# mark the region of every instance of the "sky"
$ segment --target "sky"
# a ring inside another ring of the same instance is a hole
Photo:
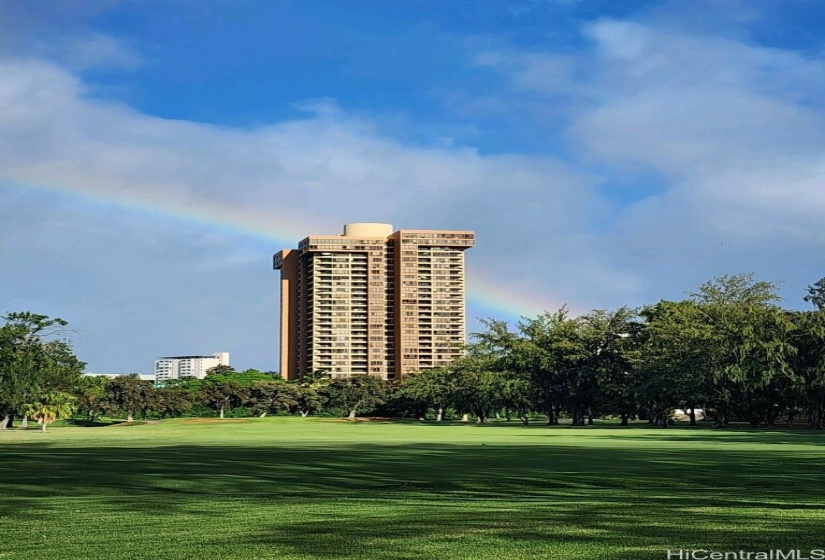
[[[468,330],[481,330],[480,317],[517,321],[566,304],[576,313],[679,299],[705,281],[724,274],[748,273],[779,284],[784,306],[804,309],[805,288],[825,275],[825,31],[825,3],[815,0],[241,0],[0,0],[0,313],[25,310],[65,318],[75,329],[75,350],[91,372],[151,372],[157,356],[231,352],[234,367],[277,370],[279,279],[271,255],[310,234],[338,234],[346,222],[386,222],[403,229],[468,229],[477,233],[477,246],[468,252]]]

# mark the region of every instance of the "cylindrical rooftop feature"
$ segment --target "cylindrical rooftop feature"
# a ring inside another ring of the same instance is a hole
[[[391,224],[381,223],[354,223],[344,225],[343,236],[352,237],[387,237],[393,233],[393,227]]]

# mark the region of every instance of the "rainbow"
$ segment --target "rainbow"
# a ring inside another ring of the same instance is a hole
[[[82,182],[79,177],[60,185],[51,184],[0,176],[0,183],[4,188],[64,195],[89,204],[109,206],[139,212],[156,218],[188,223],[213,230],[259,240],[274,244],[273,251],[293,246],[312,229],[334,231],[341,225],[313,221],[304,218],[297,220],[281,216],[274,219],[270,209],[234,209],[230,206],[184,196],[179,194],[156,191],[149,192],[126,185],[114,185],[108,179],[103,186],[96,186],[86,178]],[[546,297],[526,290],[522,286],[506,287],[498,276],[494,279],[473,270],[468,281],[468,302],[469,330],[473,330],[474,319],[491,317],[511,321],[523,316],[532,317],[547,309],[557,309],[560,305]]]

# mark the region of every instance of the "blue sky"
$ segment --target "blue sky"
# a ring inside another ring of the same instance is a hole
[[[75,346],[91,371],[148,372],[156,355],[231,352],[235,366],[273,369],[277,361],[277,274],[269,269],[271,254],[310,233],[336,233],[346,221],[386,221],[405,228],[452,228],[477,230],[479,244],[469,254],[472,317],[514,318],[567,304],[577,312],[677,298],[709,278],[726,273],[755,272],[760,279],[781,281],[786,306],[801,307],[805,287],[825,275],[823,214],[825,210],[825,60],[821,27],[825,6],[816,0],[579,1],[575,0],[379,1],[58,0],[4,1],[0,15],[0,311],[30,310],[64,317],[79,329]]]

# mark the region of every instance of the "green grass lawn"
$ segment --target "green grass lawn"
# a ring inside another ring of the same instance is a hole
[[[669,549],[751,550],[825,548],[825,434],[805,432],[581,427],[347,422],[328,419],[274,418],[201,423],[181,420],[133,425],[0,432],[0,560],[40,558],[69,559],[382,559],[664,559]]]

